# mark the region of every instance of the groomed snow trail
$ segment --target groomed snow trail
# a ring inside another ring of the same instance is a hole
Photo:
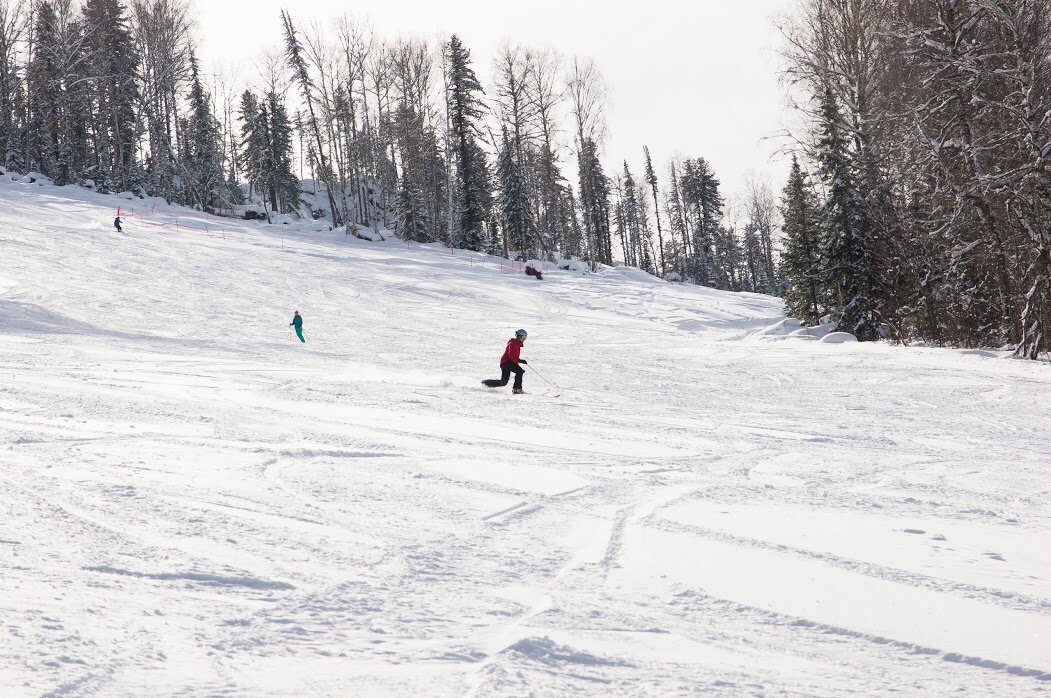
[[[1051,688],[1051,371],[1045,366],[968,352],[762,339],[755,333],[781,319],[777,300],[660,283],[623,268],[585,277],[554,270],[541,283],[473,255],[348,238],[312,223],[269,227],[219,220],[147,201],[151,217],[125,216],[125,236],[110,226],[118,198],[2,180],[0,194],[0,560],[0,695],[459,695],[1046,695]],[[516,327],[530,330],[524,357],[561,390],[561,397],[529,371],[525,397],[480,387]],[[305,317],[306,346],[294,341],[287,326],[297,308]]]

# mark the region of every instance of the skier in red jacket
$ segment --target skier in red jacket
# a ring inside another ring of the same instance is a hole
[[[486,379],[481,382],[488,387],[501,387],[507,384],[511,373],[516,374],[512,389],[513,394],[523,394],[522,382],[525,370],[520,366],[528,362],[520,358],[520,353],[527,335],[526,329],[518,329],[515,333],[515,337],[508,341],[504,352],[500,360],[500,366],[502,374],[501,379]]]

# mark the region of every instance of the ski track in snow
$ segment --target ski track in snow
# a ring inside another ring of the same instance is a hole
[[[774,695],[1045,695],[1051,688],[1051,522],[1049,498],[1051,374],[1046,366],[959,351],[765,340],[756,333],[781,318],[776,299],[665,284],[623,267],[587,276],[552,270],[541,283],[482,263],[482,256],[348,238],[310,222],[269,228],[156,205],[160,215],[208,221],[225,235],[147,226],[129,215],[122,237],[107,227],[119,198],[0,181],[0,373],[0,695]],[[531,331],[524,355],[558,390],[528,371],[524,397],[482,388],[510,332],[521,325]],[[304,313],[307,345],[294,341],[287,326],[294,308]]]

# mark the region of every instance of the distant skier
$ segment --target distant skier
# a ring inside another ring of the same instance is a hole
[[[303,320],[298,310],[294,311],[294,316],[289,326],[293,326],[298,337],[301,342],[305,343],[302,327],[303,325]]]
[[[117,231],[118,232],[122,232],[122,223],[121,219],[118,214],[114,221],[114,225]]]
[[[515,379],[512,388],[513,395],[524,393],[522,385],[524,370],[521,365],[528,362],[520,358],[520,352],[524,346],[524,342],[527,337],[526,329],[518,329],[515,333],[515,337],[508,340],[505,350],[500,360],[500,366],[502,374],[501,379],[488,379],[481,381],[485,385],[492,388],[505,386],[508,382],[511,373],[515,373]]]

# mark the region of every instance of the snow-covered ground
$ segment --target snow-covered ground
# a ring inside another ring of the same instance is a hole
[[[343,237],[312,223],[270,227],[4,179],[0,189],[0,695],[462,695],[911,695],[1036,696],[1051,692],[1051,368],[982,353],[776,338],[781,308],[776,300],[662,283],[622,268],[588,276],[551,270],[541,282],[474,255]],[[557,390],[528,371],[525,397],[481,387],[517,327],[531,332],[523,355]],[[119,236],[111,226],[115,204],[138,207]],[[293,341],[288,324],[294,309],[303,312],[307,345]]]

